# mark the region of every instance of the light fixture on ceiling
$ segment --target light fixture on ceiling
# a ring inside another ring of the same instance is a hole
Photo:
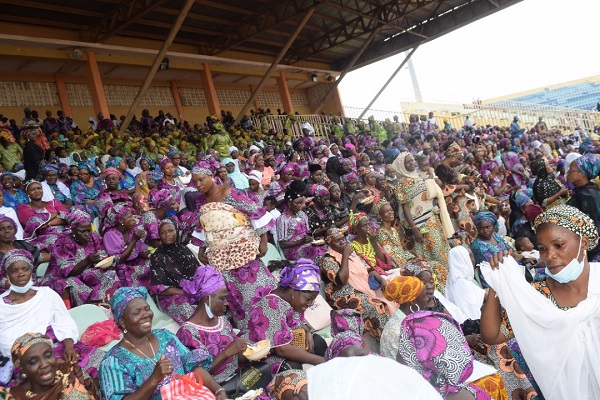
[[[160,70],[168,70],[169,68],[169,59],[167,58],[163,58],[162,62],[160,64]]]
[[[83,55],[83,52],[79,49],[74,49],[72,53],[71,54],[71,59],[74,59],[78,60],[82,59]]]
[[[313,82],[317,82],[318,81],[318,77],[316,73],[312,73],[310,76],[310,77]]]

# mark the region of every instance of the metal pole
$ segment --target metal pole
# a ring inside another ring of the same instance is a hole
[[[181,10],[169,34],[157,55],[148,73],[144,82],[132,104],[120,128],[119,132],[122,133],[127,129],[132,119],[135,110],[147,92],[168,49],[172,43],[184,21],[195,0],[187,0],[184,6]]]
[[[250,107],[256,97],[265,84],[268,79],[277,67],[293,43],[316,9],[316,6],[313,6],[307,10],[302,20],[291,37],[290,37],[285,45],[277,56],[256,87],[237,117],[235,121],[239,121],[243,117]]]
[[[375,29],[364,43],[360,50],[356,53],[339,77],[330,87],[321,102],[314,111],[314,114],[318,114],[324,106],[340,83],[345,76],[358,60],[359,58],[367,48],[375,37],[380,31],[383,28],[380,26]]]
[[[419,46],[420,45],[416,45],[408,54],[402,62],[382,87],[371,101],[366,107],[363,111],[358,118],[360,121],[370,108],[376,101],[380,95],[381,95],[396,76],[410,59]]]

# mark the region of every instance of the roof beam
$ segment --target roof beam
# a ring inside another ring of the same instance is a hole
[[[94,12],[96,11],[87,10],[79,8],[66,8],[63,6],[48,4],[48,2],[43,2],[27,0],[2,0],[2,4],[8,5],[12,5],[24,7],[33,8],[40,10],[54,11],[63,13],[74,14],[74,15],[92,17],[99,18],[104,16],[104,13]]]
[[[121,3],[95,25],[84,31],[80,34],[83,40],[96,43],[101,42],[118,33],[130,25],[134,23],[149,13],[155,10],[168,0],[123,0]]]

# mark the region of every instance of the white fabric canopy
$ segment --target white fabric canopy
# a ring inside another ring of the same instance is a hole
[[[526,282],[516,261],[511,257],[507,257],[497,270],[492,270],[488,263],[483,263],[480,268],[486,280],[496,292],[502,305],[506,310],[515,336],[527,363],[547,400],[577,399],[582,400],[600,399],[600,263],[590,263],[590,269],[587,298],[574,308],[564,311],[558,308],[547,298]]]
[[[468,318],[474,320],[481,318],[481,308],[484,299],[485,291],[474,282],[474,268],[468,250],[462,246],[457,246],[450,250],[448,256],[448,261],[449,271],[446,284],[446,295],[449,300],[461,309]]]

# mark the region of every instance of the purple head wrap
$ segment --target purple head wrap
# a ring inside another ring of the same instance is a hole
[[[295,169],[293,165],[289,163],[282,167],[280,172],[283,174],[288,173],[294,174],[295,173]]]
[[[498,165],[496,161],[489,161],[485,163],[481,166],[480,172],[481,176],[485,179],[487,179],[492,171],[497,168],[498,168]]]
[[[73,206],[69,211],[67,215],[67,221],[69,225],[73,228],[79,225],[92,222],[92,218],[82,207],[78,206]]]
[[[175,197],[171,194],[169,190],[165,189],[151,191],[148,196],[148,201],[149,205],[153,208],[165,208],[169,206],[175,202]]]
[[[345,184],[353,180],[358,180],[356,173],[352,172],[349,173],[341,176],[341,182]]]
[[[207,265],[203,267],[201,266],[196,269],[193,280],[181,280],[180,285],[190,304],[197,304],[201,299],[214,293],[225,286],[225,282],[220,272],[210,265]]]
[[[22,249],[13,249],[8,251],[0,262],[0,270],[7,271],[8,267],[15,262],[19,261],[23,261],[27,263],[31,269],[33,267],[33,257],[30,252]]]
[[[353,331],[344,331],[334,336],[331,342],[325,351],[324,358],[326,362],[334,358],[339,357],[342,352],[348,348],[352,346],[358,346],[364,348],[365,344],[361,336]]]
[[[122,179],[123,177],[122,173],[118,170],[118,169],[110,167],[112,168],[107,168],[106,170],[102,172],[102,178],[106,179],[109,175],[115,175],[119,177],[119,179]]]
[[[132,211],[132,210],[127,204],[123,203],[118,203],[108,208],[104,217],[103,220],[102,232],[106,232],[106,230],[116,227],[118,223],[126,213]]]
[[[296,261],[295,264],[285,267],[281,272],[279,285],[282,287],[290,287],[295,290],[302,291],[309,291],[318,292],[320,289],[320,271],[318,266],[314,264],[312,260],[301,258]]]
[[[364,331],[364,323],[361,314],[357,310],[351,309],[340,309],[330,311],[331,325],[331,334],[334,336],[346,331],[351,331],[357,334],[362,335]]]
[[[53,164],[46,164],[43,169],[43,174],[45,175],[49,172],[53,171],[57,173],[58,175],[60,172],[60,168],[57,166]]]
[[[480,211],[472,218],[474,225],[477,226],[480,222],[487,221],[491,222],[494,227],[497,228],[498,226],[498,220],[496,216],[492,212],[486,211]]]
[[[206,161],[198,161],[192,168],[192,174],[199,175],[204,175],[213,176],[214,174],[214,169],[212,164]]]
[[[165,168],[164,167],[169,163],[173,163],[172,162],[167,156],[160,161],[159,166],[161,170]]]
[[[141,298],[146,299],[148,295],[148,290],[144,287],[139,287],[135,288],[131,287],[121,287],[116,290],[113,295],[110,299],[109,302],[114,318],[115,322],[118,324],[122,316],[125,309],[130,302],[136,298]]]
[[[15,230],[19,229],[18,228],[15,221],[11,218],[6,215],[2,214],[1,216],[0,214],[0,222],[8,221],[11,222]]]
[[[325,196],[329,196],[329,190],[322,185],[317,184],[313,184],[310,188],[309,192],[311,196],[315,196],[320,197]]]

